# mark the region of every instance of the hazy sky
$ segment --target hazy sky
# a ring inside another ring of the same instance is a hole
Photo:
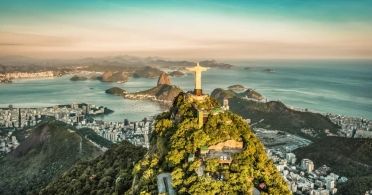
[[[211,58],[218,59],[283,58],[372,58],[372,0],[264,0],[222,1],[184,0],[158,1],[90,0],[83,1],[73,0],[0,0],[0,55],[19,55],[54,58],[65,57],[90,57],[123,54],[145,56],[158,56],[183,59]]]

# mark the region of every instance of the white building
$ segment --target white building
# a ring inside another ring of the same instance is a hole
[[[288,163],[290,163],[294,164],[293,161],[293,159],[296,159],[296,157],[294,153],[287,153],[286,155],[286,159]]]
[[[308,159],[303,159],[301,162],[301,167],[303,170],[307,170],[307,172],[312,172],[314,169],[314,165],[313,161],[312,161]]]
[[[327,190],[332,190],[335,186],[335,182],[332,180],[328,180],[327,183],[326,188],[327,186]]]

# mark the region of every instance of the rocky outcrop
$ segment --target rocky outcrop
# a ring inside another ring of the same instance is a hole
[[[166,85],[171,85],[170,77],[165,73],[163,71],[159,77],[157,84],[157,86],[165,84]]]
[[[160,89],[156,94],[157,99],[160,100],[173,101],[176,96],[181,92],[183,92],[183,90],[177,86],[162,85]]]
[[[103,73],[105,74],[102,75],[102,81],[105,82],[110,82],[110,77],[112,77],[113,73],[111,71],[107,71]]]

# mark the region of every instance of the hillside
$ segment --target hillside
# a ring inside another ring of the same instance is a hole
[[[293,110],[287,107],[281,102],[276,101],[272,101],[265,103],[257,102],[255,101],[245,100],[237,96],[234,92],[218,88],[212,92],[211,97],[216,98],[220,103],[225,98],[229,99],[229,106],[231,111],[242,116],[243,118],[247,118],[251,119],[251,123],[257,123],[255,127],[260,127],[269,129],[273,129],[285,131],[293,134],[297,134],[308,138],[313,140],[317,138],[323,137],[327,136],[324,130],[329,129],[331,133],[335,133],[339,128],[336,124],[332,123],[328,118],[322,115],[317,113],[307,112],[302,112]],[[300,131],[301,128],[310,128],[314,129],[317,134],[317,137],[312,137],[308,136]],[[263,121],[259,122],[261,119],[265,119]]]
[[[243,86],[239,85],[234,85],[234,86],[227,87],[231,89],[227,90],[226,90],[219,88],[218,88],[213,91],[212,90],[211,96],[221,101],[226,98],[228,99],[237,96],[235,97],[245,98],[249,98],[257,100],[262,100],[264,97],[259,93],[251,89],[248,89],[243,92],[239,93],[234,92],[233,90],[237,90],[237,88],[240,88],[240,90],[244,90],[245,89]]]
[[[345,176],[349,179],[346,183],[337,185],[339,189],[339,194],[349,195],[350,194],[364,194],[368,190],[372,189],[372,157],[370,153],[372,149],[372,139],[353,139],[334,137],[328,137],[325,139],[321,139],[306,147],[300,148],[294,151],[298,159],[308,158],[313,160],[316,168],[323,165],[331,166],[331,172],[335,173],[341,176]]]
[[[241,93],[239,93],[235,94],[239,97],[245,97],[257,100],[262,100],[264,97],[259,93],[251,89],[247,89],[247,90]]]
[[[134,164],[144,156],[147,150],[143,147],[135,146],[128,141],[124,141],[119,144],[114,145],[113,147],[106,151],[104,155],[92,160],[78,163],[77,165],[60,175],[56,180],[45,187],[36,194],[42,195],[58,195],[71,194],[75,195],[96,194],[116,194],[121,195],[131,187],[133,178],[132,171]]]
[[[5,195],[10,195],[25,194],[30,191],[39,189],[54,179],[63,172],[75,165],[77,162],[94,158],[102,153],[100,149],[95,146],[89,141],[75,132],[68,129],[66,124],[54,121],[49,121],[38,126],[19,146],[0,161],[0,178],[6,178],[6,180],[2,179],[0,181],[0,194]]]
[[[223,111],[217,101],[204,95],[205,100],[194,100],[190,94],[180,93],[175,99],[169,113],[165,112],[157,116],[155,130],[152,135],[149,151],[145,157],[135,165],[133,172],[135,176],[134,185],[126,194],[163,194],[167,193],[172,194],[196,194],[201,195],[226,194],[252,194],[253,187],[261,186],[261,194],[291,194],[287,186],[271,160],[267,156],[264,150],[263,145],[240,116],[228,111]]]
[[[133,75],[134,78],[156,78],[164,72],[156,68],[154,68],[150,66],[146,66],[146,67],[136,70],[134,74]]]
[[[104,72],[101,78],[101,81],[106,82],[117,82],[119,81],[123,83],[123,82],[127,82],[129,78],[128,77],[125,72],[114,72],[114,73],[111,71],[108,71]]]
[[[171,101],[181,92],[183,92],[183,90],[177,86],[171,85],[161,84],[163,85],[159,85],[147,90],[135,93],[133,94],[141,94],[145,95],[145,94],[157,96],[155,97],[159,100],[164,100]]]

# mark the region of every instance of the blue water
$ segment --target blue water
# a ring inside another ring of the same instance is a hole
[[[268,61],[230,62],[239,67],[235,69],[211,69],[203,73],[202,82],[203,91],[208,94],[218,87],[225,88],[231,85],[238,84],[254,89],[270,100],[280,100],[287,105],[300,108],[307,108],[316,111],[372,119],[372,61],[354,61],[350,60],[342,61],[281,61]],[[17,107],[33,107],[52,106],[58,104],[69,104],[75,101],[105,106],[113,109],[116,113],[103,117],[106,120],[121,121],[125,118],[133,120],[139,120],[145,117],[161,112],[159,105],[152,102],[127,100],[104,93],[106,89],[116,86],[132,92],[148,89],[156,85],[157,79],[131,79],[126,83],[121,84],[113,83],[105,83],[98,81],[89,81],[73,82],[69,81],[70,75],[61,78],[47,79],[20,79],[9,85],[0,84],[0,107],[7,107],[9,103]],[[178,78],[171,78],[173,84],[180,86],[184,91],[194,90],[194,76],[185,76]],[[262,71],[268,68],[274,69],[275,73],[269,73]],[[244,67],[254,67],[256,70],[244,70]]]

